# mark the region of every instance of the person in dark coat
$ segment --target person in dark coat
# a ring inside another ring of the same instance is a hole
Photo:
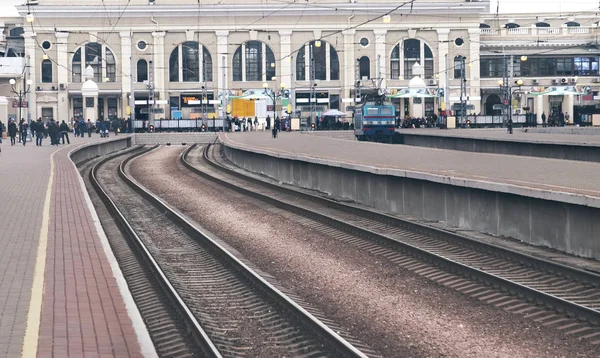
[[[36,146],[42,146],[42,141],[44,137],[44,135],[45,129],[42,121],[40,117],[35,124],[36,124],[35,128],[36,142]]]
[[[53,118],[48,124],[48,133],[50,137],[51,141],[51,145],[59,145],[59,128],[56,122],[55,122]]]
[[[275,119],[272,131],[273,138],[277,138],[281,123],[279,117],[275,117],[277,118]]]
[[[10,120],[8,126],[8,135],[10,138],[11,142],[11,146],[14,146],[16,142],[16,135],[18,131],[17,125],[16,124],[14,120]]]
[[[28,130],[29,127],[27,123],[24,119],[22,119],[19,126],[20,135],[20,139],[25,147],[26,143],[26,142]]]
[[[65,144],[65,138],[66,136],[67,144],[70,144],[69,135],[68,137],[69,129],[69,128],[63,119],[59,127],[61,135],[62,140],[62,144]]]

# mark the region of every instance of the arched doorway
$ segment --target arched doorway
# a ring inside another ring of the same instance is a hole
[[[501,104],[501,101],[499,96],[495,94],[490,94],[492,95],[489,95],[486,101],[485,108],[485,115],[501,115],[501,110],[494,110],[494,108],[493,108],[495,104]]]

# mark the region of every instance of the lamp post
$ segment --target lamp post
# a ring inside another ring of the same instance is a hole
[[[19,123],[22,118],[23,97],[27,95],[30,91],[30,88],[33,83],[32,79],[27,79],[26,82],[23,78],[23,83],[26,83],[27,86],[26,89],[21,88],[26,86],[20,86],[20,81],[18,86],[17,83],[18,83],[14,78],[9,80],[11,87],[12,92],[18,97],[19,101]]]
[[[518,88],[513,88],[510,82],[502,80],[498,80],[498,84],[502,89],[504,93],[504,101],[505,113],[506,117],[506,121],[510,134],[512,134],[512,110],[511,108],[512,104],[512,100],[513,94],[517,92],[521,92],[521,88],[524,82],[521,78],[513,82]]]
[[[281,98],[283,96],[283,92],[285,89],[285,85],[283,84],[280,85],[281,90],[277,92],[275,90],[271,91],[267,90],[269,86],[267,82],[263,83],[264,92],[273,102],[273,112],[274,116],[273,119],[274,121],[277,116],[276,115],[276,104],[277,100]]]

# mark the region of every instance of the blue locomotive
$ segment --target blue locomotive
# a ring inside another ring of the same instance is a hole
[[[390,102],[386,102],[383,100],[376,100],[374,101],[369,101],[355,108],[354,127],[354,134],[359,141],[370,141],[391,143],[396,133],[395,123],[396,119],[395,106]]]

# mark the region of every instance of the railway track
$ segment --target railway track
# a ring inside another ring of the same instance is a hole
[[[284,210],[293,212],[313,222],[312,227],[336,238],[386,258],[431,279],[507,310],[523,314],[545,325],[553,325],[569,334],[576,334],[582,338],[600,339],[600,275],[527,255],[501,247],[491,245],[452,233],[358,207],[341,203],[249,176],[230,164],[224,163],[218,151],[218,144],[204,149],[201,160],[189,161],[191,147],[181,157],[182,163],[189,169],[206,178],[243,193],[270,203]]]
[[[138,184],[128,176],[125,169],[128,162],[147,151],[139,151],[123,160],[117,157],[107,158],[93,168],[92,173],[95,188],[101,192],[105,202],[141,255],[167,295],[203,354],[212,357],[274,356],[317,357],[322,356],[365,357],[378,355],[357,341],[350,343],[341,337],[330,328],[268,282],[246,263],[239,259],[217,239],[197,228],[185,218]]]

